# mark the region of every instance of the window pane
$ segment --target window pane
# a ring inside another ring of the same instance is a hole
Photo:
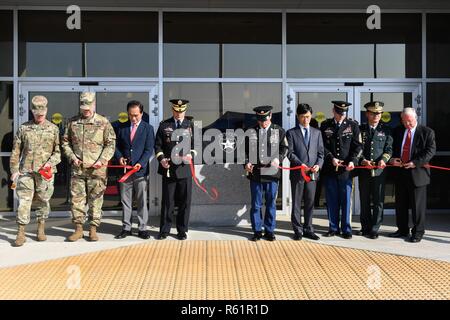
[[[0,152],[12,152],[13,134],[13,87],[12,83],[0,82],[0,133],[1,145]]]
[[[384,13],[381,18],[381,30],[369,30],[366,25],[367,14],[347,14],[299,13],[299,14],[287,14],[287,67],[288,77],[329,77],[333,78],[352,77],[397,78],[421,77],[421,14],[396,14]]]
[[[448,188],[448,173],[446,172],[434,169],[431,169],[431,183],[427,190],[427,208],[432,209],[446,209],[450,208],[450,188]],[[450,156],[435,156],[431,162],[434,165],[439,166],[450,167]]]
[[[12,11],[0,11],[0,76],[13,76],[13,16]]]
[[[0,212],[13,211],[13,193],[10,187],[10,182],[9,178],[10,170],[9,161],[9,157],[0,157],[1,161],[0,174],[0,182],[1,180],[0,189]]]
[[[253,109],[257,105],[270,105],[274,107],[273,114],[273,121],[280,125],[282,124],[281,109],[281,85],[268,83],[266,84],[247,84],[213,83],[166,83],[164,87],[164,118],[168,118],[172,116],[170,99],[183,98],[190,101],[187,116],[193,116],[195,121],[202,120],[203,129],[210,126],[222,129],[248,127],[256,124]]]
[[[54,11],[19,11],[19,75],[24,76],[57,76],[142,77],[152,77],[158,75],[158,47],[157,13],[147,12],[81,12],[81,30],[69,30],[66,26],[66,21],[69,15],[64,12]]]
[[[169,77],[281,77],[281,14],[256,13],[165,13],[164,18],[164,76]]]
[[[428,14],[426,19],[427,23],[427,73],[428,77],[446,78],[450,77],[450,63],[448,58],[450,55],[450,40],[449,36],[450,32],[450,26],[449,22],[450,18],[450,13],[442,13],[438,14]]]
[[[431,127],[436,132],[436,142],[438,151],[450,151],[450,141],[448,138],[448,128],[450,116],[450,83],[429,83],[427,86],[427,125]]]

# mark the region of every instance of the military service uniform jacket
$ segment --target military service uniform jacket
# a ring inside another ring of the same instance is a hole
[[[160,174],[170,178],[182,179],[191,177],[190,165],[183,162],[179,164],[173,163],[172,155],[172,151],[175,147],[175,152],[182,157],[187,155],[190,153],[193,157],[197,154],[194,149],[193,128],[193,122],[185,117],[181,123],[180,129],[184,130],[183,135],[178,141],[172,141],[172,134],[176,129],[176,124],[175,119],[172,117],[165,120],[160,123],[156,136],[155,143],[155,155],[158,161],[160,162],[163,158],[171,159],[170,163],[170,168],[166,169],[159,163],[158,172]],[[189,153],[184,150],[180,155],[177,145],[184,139],[190,139],[190,148]],[[169,170],[169,173],[166,172]]]
[[[64,133],[62,146],[65,154],[69,161],[73,161],[78,158],[83,161],[82,168],[90,168],[96,161],[101,161],[103,165],[107,165],[108,161],[113,157],[115,150],[115,145],[116,135],[109,121],[104,117],[96,113],[90,119],[85,119],[80,115],[76,116],[70,119],[67,125]]]
[[[371,134],[371,128],[369,124],[362,124],[360,127],[362,138],[363,151],[359,160],[359,165],[364,160],[373,161],[376,166],[381,159],[387,164],[390,159],[392,155],[392,148],[393,140],[390,127],[380,122]],[[383,171],[383,169],[374,169],[374,176],[379,176]],[[371,171],[366,169],[361,169],[361,174],[366,174]]]
[[[56,166],[61,160],[59,141],[59,130],[57,126],[47,120],[46,120],[41,124],[37,124],[32,120],[21,125],[14,139],[12,153],[10,159],[11,174],[19,172],[23,173],[30,172],[38,172],[46,162],[47,163],[51,164],[53,173],[56,173]]]
[[[267,182],[276,181],[281,178],[281,170],[274,167],[271,168],[271,162],[268,158],[266,162],[261,160],[269,157],[272,155],[272,143],[275,143],[279,149],[273,152],[281,164],[288,153],[288,142],[287,142],[285,130],[277,124],[271,123],[267,131],[266,140],[259,143],[260,135],[260,130],[266,130],[257,125],[252,128],[256,132],[246,139],[246,155],[245,164],[250,163],[254,164],[253,173],[248,173],[247,177],[251,180],[258,182]],[[273,172],[273,174],[265,174],[261,170],[262,168],[269,169],[268,172]],[[252,159],[252,154],[257,158],[258,159]]]
[[[325,158],[322,174],[325,175],[337,175],[338,179],[346,179],[350,178],[350,172],[345,170],[345,167],[338,167],[338,172],[335,167],[332,163],[333,158],[343,160],[345,165],[352,161],[356,167],[362,151],[361,137],[359,127],[356,121],[345,118],[338,129],[334,118],[322,121],[320,129],[324,140]]]

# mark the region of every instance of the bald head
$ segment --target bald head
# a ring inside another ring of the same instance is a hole
[[[417,114],[414,108],[406,107],[408,108],[404,108],[401,114],[401,117],[402,123],[406,129],[410,129],[414,128],[417,124]]]

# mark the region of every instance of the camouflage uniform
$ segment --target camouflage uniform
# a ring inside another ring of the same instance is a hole
[[[116,137],[113,129],[109,121],[104,117],[95,112],[91,117],[86,119],[79,115],[72,118],[67,125],[65,131],[63,138],[62,146],[65,156],[72,162],[77,159],[82,161],[81,167],[72,164],[71,181],[71,200],[72,220],[74,224],[84,224],[86,214],[85,209],[86,201],[89,207],[88,212],[90,225],[98,227],[101,221],[103,198],[107,182],[107,170],[106,165],[113,155],[115,150],[115,141]],[[90,93],[88,94],[82,94],[80,98],[82,104],[89,105],[95,101],[95,96]],[[92,167],[96,161],[100,161],[104,166],[100,168],[96,169]]]
[[[19,202],[17,217],[17,223],[20,225],[27,225],[30,221],[30,212],[33,200],[35,201],[36,214],[38,221],[45,221],[48,217],[50,210],[49,200],[53,194],[54,188],[54,175],[56,172],[56,165],[61,162],[61,157],[59,143],[59,131],[58,127],[47,120],[40,124],[37,124],[32,120],[25,123],[20,126],[14,140],[12,153],[10,159],[11,174],[20,173],[17,183],[16,191]],[[32,101],[33,105],[31,110],[35,113],[45,114],[46,110],[47,100],[44,96],[35,96]],[[44,179],[38,171],[47,163],[51,165],[53,175],[49,180]]]

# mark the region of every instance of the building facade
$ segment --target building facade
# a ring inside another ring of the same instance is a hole
[[[104,4],[94,7],[95,1],[88,7],[80,7],[80,29],[67,28],[72,12],[67,13],[67,7],[0,6],[0,120],[1,158],[0,215],[13,215],[17,205],[13,193],[9,188],[9,161],[13,136],[19,125],[30,118],[30,100],[36,94],[44,94],[49,100],[48,118],[63,130],[66,120],[78,113],[78,95],[80,91],[92,90],[97,92],[97,112],[107,116],[113,122],[126,120],[126,102],[132,99],[140,100],[144,105],[149,121],[156,129],[160,121],[172,115],[169,99],[182,97],[191,101],[188,113],[205,128],[232,129],[245,127],[253,122],[252,107],[259,105],[273,105],[274,121],[287,129],[296,125],[295,108],[299,102],[311,104],[318,123],[332,116],[330,100],[346,100],[352,103],[349,117],[364,123],[363,105],[372,99],[386,102],[382,121],[394,126],[399,123],[399,114],[404,106],[416,107],[421,122],[436,130],[438,152],[432,164],[448,167],[450,162],[450,143],[446,129],[450,113],[450,11],[418,7],[381,10],[381,29],[368,29],[367,20],[372,15],[362,8],[354,9],[311,7],[304,9],[287,7],[258,8],[247,0],[233,8],[204,7],[190,8],[181,5],[171,8],[158,8],[147,5],[140,7],[112,7]],[[212,224],[235,224],[247,222],[250,198],[249,187],[241,164],[196,165],[197,176],[208,187],[216,186],[220,198],[215,202],[195,188],[192,213],[193,222]],[[448,211],[450,207],[450,189],[447,185],[448,174],[434,171],[428,193],[428,208],[432,211]],[[67,161],[63,159],[56,177],[52,209],[54,215],[66,214],[69,209],[69,173]],[[120,172],[111,171],[104,207],[106,214],[121,214],[116,182]],[[161,197],[160,182],[153,159],[149,193],[151,215],[159,214]],[[278,197],[278,208],[281,214],[290,214],[290,191],[287,172],[283,177]],[[386,207],[392,209],[395,201],[393,185],[394,176],[389,176],[386,190]],[[324,208],[324,195],[321,191],[315,203],[320,210]],[[358,193],[356,189],[354,212],[359,213]]]

